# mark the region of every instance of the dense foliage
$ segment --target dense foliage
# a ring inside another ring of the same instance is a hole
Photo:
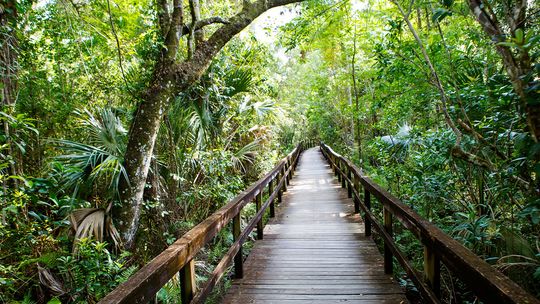
[[[367,173],[422,215],[430,220],[534,294],[540,295],[540,253],[538,245],[540,222],[538,187],[540,147],[531,135],[525,111],[495,48],[504,44],[517,54],[525,49],[534,69],[524,76],[530,81],[528,92],[531,103],[538,103],[539,47],[540,31],[538,17],[531,13],[522,30],[517,30],[511,42],[497,43],[490,40],[478,25],[466,4],[459,1],[429,2],[425,1],[397,2],[376,1],[369,4],[340,2],[333,4],[322,4],[313,0],[302,14],[285,27],[281,44],[297,51],[296,60],[288,61],[285,79],[293,79],[279,99],[302,105],[296,109],[305,115],[311,132],[361,165]],[[446,300],[459,303],[470,299],[465,291],[456,286],[455,279],[445,274],[443,288]],[[404,233],[397,238],[405,251],[421,270],[421,248],[411,235]],[[505,13],[504,3],[493,1],[495,14],[501,15]]]
[[[3,188],[1,205],[2,219],[0,226],[0,301],[48,302],[53,301],[96,302],[151,258],[246,187],[249,183],[271,168],[277,159],[294,144],[295,137],[280,141],[280,121],[284,113],[275,101],[277,87],[268,80],[275,65],[275,58],[267,56],[268,49],[249,33],[233,41],[218,55],[198,82],[177,96],[161,124],[149,171],[137,248],[131,252],[123,250],[122,241],[115,224],[114,208],[121,208],[120,187],[127,177],[125,158],[129,131],[137,96],[151,78],[155,55],[159,55],[161,42],[156,32],[157,13],[151,2],[139,3],[103,1],[85,3],[81,2],[48,1],[33,3],[18,3],[12,8],[2,4],[3,29],[2,44],[11,43],[9,51],[16,52],[16,64],[2,63],[3,74],[17,82],[15,99],[3,94],[4,107],[0,117],[3,126],[1,163]],[[222,3],[204,7],[208,12],[226,14],[230,8]],[[216,239],[218,253],[221,243],[230,241],[226,234]],[[209,254],[208,262],[218,261]],[[165,291],[159,297],[169,297]]]
[[[0,302],[20,303],[96,302],[146,262],[257,179],[302,138],[320,139],[350,158],[395,195],[535,295],[540,296],[540,200],[539,196],[540,146],[535,126],[540,86],[540,26],[537,1],[529,2],[517,25],[507,12],[524,1],[480,1],[505,35],[487,30],[471,11],[473,1],[401,1],[309,0],[270,16],[285,23],[278,31],[261,16],[256,27],[236,35],[201,69],[194,82],[150,96],[169,66],[181,66],[198,56],[199,45],[229,23],[219,19],[202,29],[190,31],[199,21],[216,16],[233,16],[243,5],[235,1],[178,1],[186,10],[182,19],[187,32],[174,39],[165,28],[174,20],[170,1],[6,1],[0,3],[0,60],[2,108],[0,112],[0,210]],[[159,114],[156,137],[148,159],[135,246],[125,246],[123,212],[131,206],[125,196],[133,177],[131,165],[138,125],[145,103],[154,97],[167,102]],[[205,249],[197,266],[199,280],[204,280],[232,240],[230,234],[222,233]],[[443,297],[448,304],[476,300],[453,276],[443,273]],[[404,251],[420,268],[422,249],[412,236],[397,229],[397,238]],[[177,282],[172,281],[158,293],[158,301],[175,303],[178,293]],[[401,272],[402,283],[415,292]]]

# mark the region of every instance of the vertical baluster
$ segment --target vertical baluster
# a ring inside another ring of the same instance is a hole
[[[359,196],[360,194],[360,188],[359,177],[355,174],[353,174],[354,188],[357,192]],[[360,211],[360,199],[359,197],[355,195],[354,198],[354,213],[359,213]]]
[[[285,173],[287,169],[287,162],[285,162],[284,166],[282,168],[282,172],[281,176],[284,180],[283,186],[282,189],[283,191],[281,192],[286,192],[287,190],[287,185]]]
[[[385,240],[384,251],[384,264],[385,274],[389,274],[393,273],[393,255],[390,249],[390,244],[388,244]],[[383,207],[384,227],[385,231],[393,238],[393,230],[392,215],[388,209]]]
[[[235,255],[234,260],[234,274],[235,278],[239,279],[243,277],[243,260],[242,245],[241,245],[237,254]],[[233,236],[235,242],[239,239],[241,232],[241,210],[233,219]]]
[[[352,180],[352,172],[351,168],[347,165],[347,178],[348,176],[347,185],[348,198],[352,198],[352,189],[353,185]]]
[[[271,179],[268,186],[269,200],[274,190],[274,179]],[[270,203],[270,216],[271,218],[275,217],[275,208],[274,199],[272,199]]]
[[[282,202],[282,189],[280,188],[278,189],[277,198],[277,202],[280,203]],[[276,179],[276,186],[279,187],[280,187],[281,174],[279,172]]]
[[[340,160],[341,175],[340,173],[341,179],[341,186],[342,188],[346,188],[346,179],[347,169],[346,165],[342,162]]]
[[[338,182],[342,182],[341,170],[342,168],[341,169],[341,164],[339,160],[338,161],[336,164],[336,173],[338,180]]]
[[[194,296],[196,291],[195,270],[195,263],[194,258],[181,268],[179,273],[180,281],[181,295],[181,299],[182,303],[190,303]]]
[[[428,284],[431,288],[436,296],[440,299],[440,260],[432,248],[428,246],[424,246],[424,279]]]
[[[369,191],[364,187],[364,203],[366,207],[367,210],[371,211],[371,195]],[[370,219],[366,213],[364,218],[365,232],[365,236],[371,236],[371,223]]]
[[[287,164],[285,172],[285,182],[287,185],[287,187],[290,183],[291,178],[291,174],[292,170],[290,172],[289,169],[291,166],[291,161],[290,157],[287,157]]]
[[[296,154],[293,154],[291,157],[291,165],[290,178],[291,180],[294,174],[295,169],[296,171]]]
[[[338,169],[339,164],[337,162],[337,158],[335,156],[331,155],[332,160],[333,158],[334,169],[334,173],[336,177],[337,175],[338,181],[340,181],[340,177]]]
[[[263,238],[263,221],[264,217],[260,217],[262,218],[257,222],[257,238],[258,240],[262,240]],[[260,209],[261,210],[262,201],[263,189],[260,189],[259,193],[257,194],[255,200],[256,206],[256,210],[258,213]]]

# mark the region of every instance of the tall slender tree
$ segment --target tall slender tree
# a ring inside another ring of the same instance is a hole
[[[8,0],[0,4],[0,85],[0,94],[2,110],[13,107],[16,101],[17,91],[17,74],[18,68],[17,64],[18,54],[17,25],[18,13],[16,1],[12,0]],[[18,153],[12,147],[10,136],[11,132],[9,123],[5,121],[2,127],[7,143],[8,154],[15,158]],[[20,162],[11,161],[9,168],[10,175],[22,175],[22,167]],[[11,181],[16,187],[19,182],[15,179]]]

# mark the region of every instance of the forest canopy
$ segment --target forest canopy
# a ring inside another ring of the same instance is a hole
[[[249,0],[170,0],[142,1],[110,0],[5,0],[0,2],[0,85],[1,91],[0,128],[0,302],[19,303],[97,302],[199,222],[208,217],[268,171],[301,140],[310,139],[322,141],[350,159],[387,190],[538,298],[540,294],[540,7],[538,1],[462,0]],[[206,249],[199,279],[204,281],[232,241],[230,234],[218,235]],[[475,302],[475,297],[449,274],[443,282],[443,300],[448,303]],[[421,246],[408,231],[397,231],[400,247],[411,259],[423,255]],[[172,281],[157,294],[159,302],[173,302],[179,290]],[[414,287],[401,270],[396,274],[402,285],[413,292]],[[218,290],[213,301],[220,301]]]

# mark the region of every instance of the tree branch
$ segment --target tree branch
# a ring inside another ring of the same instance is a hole
[[[497,23],[495,23],[489,15],[484,9],[484,6],[481,0],[469,0],[468,3],[469,7],[475,16],[477,20],[483,28],[485,32],[489,34],[492,39],[497,39],[496,42],[503,41],[504,38],[501,30]]]
[[[158,3],[158,20],[161,32],[163,37],[166,37],[170,29],[170,21],[171,23],[168,5],[168,0],[159,0]]]
[[[196,47],[204,38],[204,34],[201,30],[196,32],[196,26],[197,22],[201,19],[200,9],[200,5],[199,0],[189,0],[190,11],[191,15],[191,23],[190,30],[187,43],[188,49],[188,59],[192,58]]]
[[[175,59],[178,48],[179,40],[182,35],[183,21],[183,13],[184,15],[182,0],[173,0],[173,10],[171,19],[169,29],[165,37],[165,44],[167,48],[167,57],[171,60]]]
[[[195,26],[194,31],[198,31],[204,27],[214,24],[227,24],[231,23],[227,20],[216,16],[217,17],[212,17],[205,19],[199,20],[199,21],[195,23]],[[182,26],[182,30],[181,35],[183,36],[189,34],[191,30],[191,25],[186,25]]]
[[[258,0],[252,3],[245,1],[242,10],[231,18],[228,22],[214,32],[209,39],[200,43],[195,50],[193,56],[188,60],[179,64],[174,67],[176,80],[183,84],[175,89],[179,90],[183,89],[185,85],[190,85],[202,75],[209,65],[212,59],[225,45],[233,37],[240,32],[246,27],[255,19],[269,9],[280,6],[300,2],[304,0]]]
[[[126,76],[123,65],[123,57],[121,49],[121,45],[114,25],[113,16],[111,11],[110,0],[107,0],[107,9],[109,17],[109,21],[111,28],[116,44],[118,60],[119,60],[119,65],[122,77],[126,86],[127,90],[134,99],[137,99],[137,97],[131,89],[131,88],[127,79]]]
[[[464,151],[461,147],[456,145],[457,146],[452,147],[451,152],[454,157],[461,159],[480,167],[493,171],[494,167],[492,163],[474,154]]]
[[[467,123],[458,118],[457,121],[464,131],[470,134],[477,140],[482,144],[491,148],[491,149],[497,156],[503,160],[507,160],[508,159],[506,155],[505,155],[499,150],[495,144],[490,142],[484,138],[481,134],[476,131],[470,122],[470,121]],[[469,120],[468,117],[465,119]]]

